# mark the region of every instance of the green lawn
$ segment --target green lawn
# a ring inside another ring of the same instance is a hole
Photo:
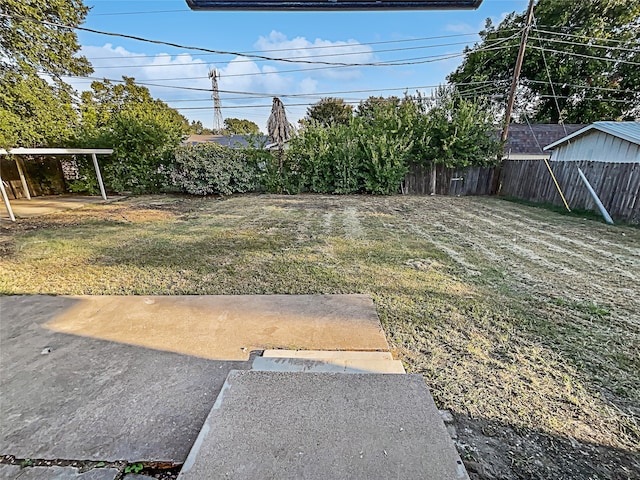
[[[0,292],[4,294],[257,294],[360,293],[371,294],[395,355],[404,362],[408,372],[423,374],[439,407],[450,410],[456,418],[458,446],[475,478],[491,478],[489,469],[511,478],[640,478],[640,229],[612,225],[492,198],[246,195],[224,199],[159,196],[134,197],[123,201],[10,224],[3,222],[0,238]]]

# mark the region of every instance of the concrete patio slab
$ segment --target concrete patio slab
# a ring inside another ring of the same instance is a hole
[[[421,375],[378,375],[308,374],[237,371],[230,374],[179,476],[178,480],[205,480],[213,477],[246,480],[272,478],[285,479],[316,479],[427,478],[431,480],[469,479]]]
[[[11,199],[10,203],[15,216],[18,218],[26,218],[49,214],[74,209],[81,208],[87,205],[108,203],[125,198],[121,196],[111,197],[106,201],[98,196],[77,196],[62,195],[58,196],[46,196],[34,197],[30,200],[24,198],[18,199]],[[0,218],[2,220],[10,221],[3,206]]]
[[[21,470],[20,466],[14,465],[0,464],[0,479],[3,480],[15,479],[20,474]]]
[[[0,454],[24,458],[112,461],[163,461],[180,463],[184,461],[230,370],[248,368],[249,361],[218,361],[125,343],[54,331],[46,325],[82,304],[79,298],[49,296],[0,296],[0,390],[2,394],[0,405]],[[157,328],[149,321],[146,329],[151,332]],[[114,321],[114,332],[122,326]]]
[[[390,352],[346,351],[303,350],[265,350],[261,357],[270,358],[295,358],[321,360],[344,359],[357,359],[380,360],[393,360],[393,356]]]
[[[222,296],[95,296],[73,297],[73,304],[48,321],[45,327],[53,331],[217,360],[247,360],[251,351],[277,348],[292,349],[388,351],[388,345],[371,298],[365,295],[258,295]]]
[[[394,360],[346,359],[340,359],[336,358],[328,360],[323,360],[291,358],[256,357],[253,361],[251,370],[258,371],[281,372],[320,373],[333,373],[356,374],[376,373],[381,374],[406,374],[402,362]]]
[[[15,467],[13,468],[0,468],[0,479],[7,480],[114,480],[119,474],[118,470],[114,468],[100,468],[80,473],[77,468],[71,467],[52,466],[48,467],[39,466],[35,467],[27,467],[22,469],[18,466],[10,465],[0,465],[0,467]]]

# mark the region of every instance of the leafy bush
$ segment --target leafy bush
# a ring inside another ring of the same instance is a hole
[[[196,145],[180,146],[175,150],[175,157],[171,164],[167,167],[170,179],[170,185],[177,190],[196,195],[220,194],[225,195],[253,191],[258,187],[259,171],[256,158],[249,154],[249,150],[239,150],[213,143],[204,143]]]
[[[174,149],[180,142],[186,121],[178,112],[159,100],[154,100],[146,88],[136,85],[133,79],[125,77],[122,84],[114,85],[108,81],[92,83],[92,91],[82,93],[82,126],[76,142],[79,147],[106,148],[114,148],[111,157],[99,159],[105,183],[108,188],[117,192],[130,191],[136,193],[152,193],[166,190],[168,186],[167,165],[172,159]],[[97,188],[90,159],[84,158],[79,160],[81,178],[69,188],[73,191],[86,191],[95,192]]]
[[[361,192],[379,194],[395,194],[408,170],[407,159],[413,143],[407,129],[408,122],[402,119],[403,112],[394,102],[372,107],[366,116],[358,116],[350,120],[348,124],[331,124],[327,126],[316,124],[309,124],[302,133],[291,140],[288,155],[298,171],[299,189],[308,192],[344,194]]]
[[[359,156],[355,150],[356,140],[349,127],[341,124],[336,124],[325,127],[318,124],[312,124],[307,127],[302,135],[293,138],[290,143],[290,150],[288,154],[293,163],[297,165],[299,173],[299,190],[319,193],[351,193],[359,191],[358,166]]]

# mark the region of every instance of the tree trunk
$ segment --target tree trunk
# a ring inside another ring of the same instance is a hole
[[[436,165],[435,161],[432,161],[431,164],[430,186],[430,194],[435,196],[436,192]]]

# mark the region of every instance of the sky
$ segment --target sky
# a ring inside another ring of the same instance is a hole
[[[218,88],[223,118],[238,118],[252,120],[265,132],[273,96],[279,97],[285,105],[288,119],[293,124],[305,116],[308,106],[326,97],[342,98],[355,105],[370,96],[399,96],[417,91],[430,94],[433,87],[446,82],[446,76],[461,64],[463,48],[479,40],[478,34],[488,17],[496,24],[510,12],[524,12],[528,0],[485,0],[477,10],[369,11],[348,12],[338,11],[311,12],[191,11],[184,0],[84,0],[91,9],[82,27],[116,35],[78,31],[82,52],[91,62],[95,71],[89,79],[68,79],[78,91],[89,89],[92,78],[121,80],[123,76],[134,77],[137,83],[147,86],[154,97],[164,101],[191,121],[201,121],[204,127],[214,128],[214,111],[209,73],[213,68],[219,72]],[[118,35],[133,36],[154,42],[127,38]]]

